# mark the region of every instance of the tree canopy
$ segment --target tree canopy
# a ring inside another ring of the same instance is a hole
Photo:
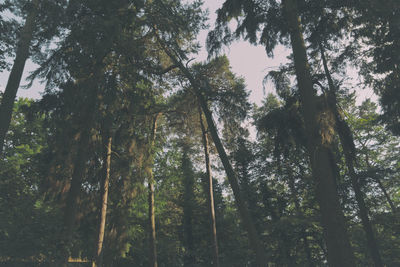
[[[213,28],[207,26],[208,14],[201,1],[157,0],[56,0],[7,0],[0,3],[0,71],[10,71],[6,87],[0,98],[0,265],[15,266],[239,266],[333,266],[400,266],[400,181],[399,177],[400,73],[400,7],[396,1],[375,1],[226,0],[218,10]],[[264,80],[273,87],[259,106],[251,102],[245,78],[233,72],[228,57],[219,53],[237,39],[263,46],[267,57],[273,57],[280,45],[291,50],[287,63],[269,71]],[[27,59],[38,65],[28,78],[29,88],[36,79],[46,84],[40,99],[16,98]],[[208,30],[207,46],[209,57],[204,63],[196,60],[200,47],[197,37],[201,30]],[[377,103],[370,99],[359,101],[356,95],[367,87],[377,94]],[[357,84],[346,83],[348,79],[358,80]]]

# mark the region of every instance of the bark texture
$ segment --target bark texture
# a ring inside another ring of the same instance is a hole
[[[332,138],[329,127],[329,115],[319,111],[317,105],[317,100],[310,73],[310,69],[307,58],[305,45],[295,0],[283,0],[284,15],[288,24],[294,58],[294,62],[302,106],[302,111],[308,138],[307,149],[309,154],[312,171],[316,186],[316,196],[320,207],[321,215],[321,219],[328,251],[328,262],[331,267],[340,267],[355,266],[355,260],[348,236],[343,213],[340,204],[335,182],[335,164],[332,159],[331,144],[332,146]]]

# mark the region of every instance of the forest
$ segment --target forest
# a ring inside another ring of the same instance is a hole
[[[1,0],[0,5],[0,71],[10,73],[0,96],[0,266],[68,266],[117,267],[132,266],[171,267],[236,267],[320,266],[343,267],[361,266],[390,267],[400,266],[400,5],[398,0],[223,0],[213,21],[202,0]],[[224,51],[238,40],[265,47],[265,58],[272,58],[278,46],[289,50],[288,62],[267,71],[264,82],[274,89],[265,94],[261,106],[250,102],[246,80],[234,72]],[[18,90],[31,87],[38,80],[45,86],[39,99],[17,97]],[[207,31],[207,61],[197,61],[200,48],[199,31]],[[27,77],[27,85],[22,77],[28,61],[38,66]],[[377,97],[360,101],[358,95],[371,89]]]

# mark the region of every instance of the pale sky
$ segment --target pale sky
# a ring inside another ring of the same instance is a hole
[[[232,71],[238,75],[244,77],[247,87],[250,92],[250,101],[259,105],[264,97],[262,83],[264,78],[268,71],[278,68],[280,64],[284,64],[288,62],[287,57],[290,51],[282,46],[278,46],[274,52],[274,58],[268,58],[265,51],[264,47],[251,45],[246,41],[240,40],[225,48],[224,52],[229,59],[232,67]],[[31,89],[26,89],[20,88],[18,92],[18,96],[23,97],[28,97],[37,99],[40,98],[40,94],[43,90],[44,85],[39,83],[39,81],[35,81]],[[204,7],[209,9],[209,23],[212,30],[216,17],[215,11],[222,6],[223,0],[204,0]],[[195,61],[205,61],[207,58],[207,53],[205,47],[205,42],[208,30],[200,32],[198,40],[202,46],[202,49]],[[25,69],[21,85],[27,84],[25,78],[29,73],[35,69],[35,65],[28,60]],[[7,81],[9,73],[4,72],[0,74],[0,90],[3,91]],[[361,92],[361,99],[372,96],[371,92]],[[274,90],[267,86],[266,94]]]

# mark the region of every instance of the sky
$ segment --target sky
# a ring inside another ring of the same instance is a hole
[[[263,88],[263,80],[268,71],[278,68],[280,64],[284,64],[288,62],[287,57],[291,52],[282,46],[278,46],[274,52],[274,58],[268,58],[265,51],[264,47],[251,45],[246,41],[240,40],[235,42],[228,47],[225,47],[223,52],[227,55],[234,73],[244,78],[248,89],[250,92],[250,102],[260,105],[265,96]],[[28,89],[19,88],[18,93],[18,97],[40,98],[44,87],[39,81],[35,81],[32,87]],[[209,10],[209,19],[210,29],[214,28],[214,23],[216,19],[216,10],[222,6],[224,0],[204,0],[204,7]],[[199,35],[198,40],[202,47],[200,52],[194,61],[206,61],[207,57],[207,53],[205,47],[205,43],[208,30],[203,30]],[[25,68],[21,85],[27,84],[25,78],[37,67],[32,62],[28,60]],[[6,85],[9,73],[4,72],[0,74],[0,90],[3,91]],[[359,94],[359,101],[369,97],[374,97],[372,91],[361,91]],[[266,86],[265,93],[273,92],[272,86]]]
[[[249,91],[251,92],[250,97],[250,101],[259,104],[263,98],[263,89],[262,82],[267,72],[273,67],[277,67],[282,63],[286,63],[286,57],[289,52],[281,46],[274,59],[269,59],[266,55],[264,48],[261,46],[254,46],[245,41],[237,41],[229,47],[225,47],[223,52],[228,56],[232,67],[232,71],[238,75],[244,77]],[[20,87],[17,94],[19,97],[40,98],[45,85],[36,80],[30,89],[25,89]],[[208,22],[212,28],[216,19],[216,10],[222,6],[223,0],[205,0],[203,6],[209,10],[209,20]],[[194,61],[207,61],[207,53],[205,47],[205,43],[208,30],[203,30],[199,35],[198,40],[202,46],[201,51]],[[31,71],[35,70],[37,66],[36,67],[29,59],[26,64],[21,84],[22,85],[28,84],[25,79]],[[5,71],[6,72],[0,73],[0,90],[3,91],[6,85],[9,73]]]

